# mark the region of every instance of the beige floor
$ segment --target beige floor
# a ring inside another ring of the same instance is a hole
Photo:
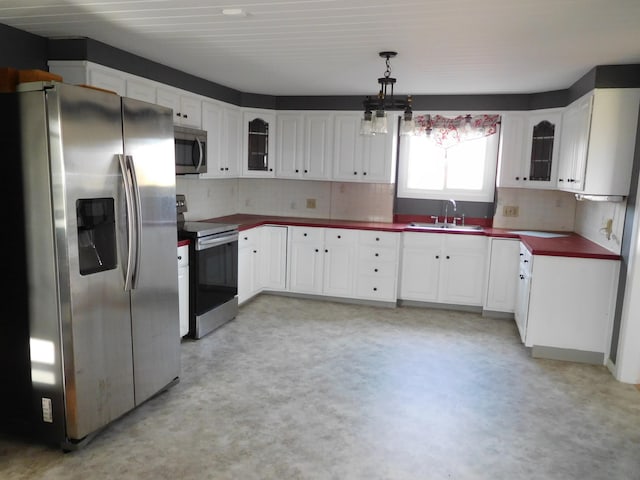
[[[413,308],[384,309],[263,295],[242,308],[238,318],[202,340],[184,342],[181,382],[107,428],[81,451],[69,453],[0,436],[0,479],[415,479],[640,479],[640,392],[633,386],[617,382],[604,367],[531,359],[519,340],[513,321],[482,318],[478,314]]]

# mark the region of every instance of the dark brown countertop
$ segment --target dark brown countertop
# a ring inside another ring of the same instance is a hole
[[[491,237],[520,239],[534,255],[556,256],[615,260],[619,260],[620,256],[589,240],[575,233],[569,232],[557,232],[567,235],[566,237],[550,238],[542,238],[526,235],[513,233],[508,229],[501,229],[484,226],[483,230],[466,232],[429,231],[429,233],[440,233],[470,235],[482,235]],[[367,222],[313,218],[242,214],[232,215],[202,220],[208,222],[237,224],[241,231],[255,227],[270,224],[292,226],[302,226],[372,230],[396,232],[413,231],[425,231],[412,228],[408,226],[408,221],[384,222]]]

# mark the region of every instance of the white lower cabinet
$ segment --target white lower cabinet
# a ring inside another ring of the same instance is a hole
[[[257,294],[261,288],[259,286],[260,282],[259,277],[260,275],[258,255],[259,249],[259,227],[242,231],[239,233],[238,248],[238,303],[242,304]]]
[[[357,265],[355,283],[355,298],[388,302],[397,302],[397,285],[399,258],[400,233],[362,230],[358,234],[358,244]]]
[[[242,304],[264,290],[278,291],[286,288],[286,262],[287,240],[287,227],[266,225],[246,230],[240,232],[238,250],[238,303]]]
[[[400,233],[367,230],[309,227],[290,227],[289,274],[289,288],[291,292],[387,302],[395,302],[397,298],[397,277],[399,253]]]
[[[487,288],[483,310],[498,312],[514,313],[515,309],[517,296],[519,261],[519,253],[520,243],[518,239],[496,238],[489,239],[489,265],[487,279],[486,278]]]
[[[260,245],[259,265],[260,271],[259,277],[261,290],[281,291],[286,289],[287,239],[288,227],[284,226],[266,225],[259,227],[260,233],[259,239]]]
[[[354,283],[355,257],[357,237],[357,231],[353,230],[316,227],[296,227],[289,227],[290,258],[289,267],[289,290],[298,293],[317,294],[340,297],[349,297],[353,295]]]
[[[584,361],[603,364],[608,358],[617,290],[620,262],[616,260],[536,255],[532,255],[529,263],[530,269],[529,285],[523,283],[522,309],[526,311],[523,317],[523,341],[526,347],[532,347],[534,356],[548,356],[554,358]]]
[[[179,310],[179,323],[180,337],[184,336],[188,333],[189,327],[189,270],[188,245],[185,245],[177,247],[178,273]]]
[[[487,238],[482,236],[414,232],[403,232],[403,243],[400,288],[400,299],[417,301],[464,305],[480,306],[483,302]]]

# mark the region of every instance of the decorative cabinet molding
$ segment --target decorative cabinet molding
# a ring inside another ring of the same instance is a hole
[[[559,189],[571,192],[593,195],[629,195],[631,172],[635,148],[640,97],[640,88],[616,89],[597,89],[585,95],[568,106],[563,113],[560,149],[560,164],[557,185]]]
[[[556,189],[559,158],[561,120],[562,116],[562,109],[550,109],[526,112],[507,112],[502,115],[498,186],[503,187],[539,189]]]

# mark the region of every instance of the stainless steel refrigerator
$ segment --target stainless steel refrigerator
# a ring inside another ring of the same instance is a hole
[[[3,187],[13,197],[5,220],[11,225],[13,254],[7,272],[14,282],[4,302],[10,301],[15,314],[3,315],[0,344],[4,386],[2,415],[9,429],[24,432],[68,450],[82,446],[106,425],[178,381],[180,369],[180,348],[176,244],[175,172],[172,110],[90,88],[54,83],[24,84],[22,93],[0,94],[3,115],[2,156],[6,165]]]

